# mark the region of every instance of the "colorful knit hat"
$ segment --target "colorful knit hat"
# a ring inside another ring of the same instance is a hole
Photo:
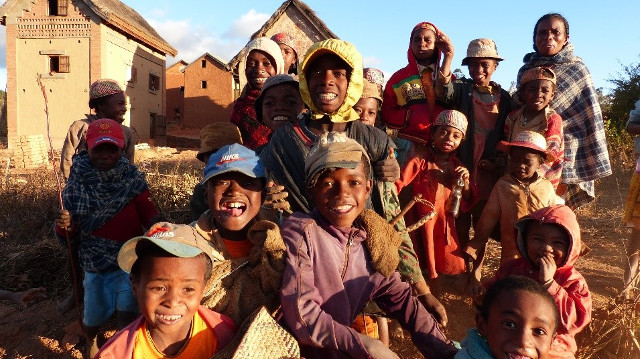
[[[203,162],[205,154],[214,152],[226,145],[237,143],[242,144],[241,134],[237,126],[229,122],[214,122],[202,128],[199,134],[200,138],[200,149],[196,156],[197,159]]]
[[[555,73],[552,69],[548,67],[544,67],[540,66],[541,67],[534,67],[527,70],[522,75],[520,80],[519,89],[521,89],[523,85],[530,81],[539,80],[547,80],[551,81],[555,85],[557,85],[557,78]]]
[[[123,92],[120,86],[115,80],[109,79],[101,79],[94,82],[90,87],[89,92],[90,100],[92,100],[103,97]]]
[[[463,133],[466,136],[468,121],[465,115],[459,111],[453,110],[444,110],[438,114],[433,124],[433,129],[437,126],[449,126],[457,129]]]
[[[383,100],[382,95],[382,88],[384,81],[384,74],[380,70],[373,68],[364,68],[363,71],[364,82],[363,91],[361,98],[374,98],[379,100],[381,104]]]
[[[368,154],[360,144],[354,140],[345,136],[346,135],[336,132],[325,132],[320,136],[318,140],[311,149],[305,160],[305,183],[308,188],[313,187],[321,174],[328,168],[346,168],[353,169],[357,167],[364,157],[367,163],[370,163]]]
[[[480,38],[471,41],[468,46],[467,51],[467,56],[462,61],[462,65],[468,65],[470,58],[489,58],[494,59],[502,62],[503,58],[499,56],[497,51],[497,47],[494,41],[490,39],[486,38]]]
[[[271,41],[272,40],[278,44],[283,44],[288,46],[293,49],[296,54],[296,57],[298,57],[299,48],[297,43],[294,37],[286,33],[277,33],[271,37]]]
[[[515,138],[512,142],[502,141],[499,142],[498,147],[499,151],[508,152],[511,147],[519,147],[531,149],[544,155],[546,162],[552,162],[555,160],[555,156],[549,151],[547,151],[547,145],[545,137],[541,134],[533,131],[521,131]]]

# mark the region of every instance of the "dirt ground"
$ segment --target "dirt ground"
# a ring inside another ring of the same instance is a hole
[[[596,188],[598,196],[596,201],[578,211],[583,239],[593,250],[578,261],[577,268],[587,280],[594,300],[594,321],[591,328],[577,338],[583,347],[601,341],[604,337],[613,336],[615,332],[603,332],[603,328],[609,328],[621,318],[611,313],[611,306],[622,285],[624,245],[629,232],[620,222],[631,171],[624,164],[618,163],[614,167],[614,174],[598,182]],[[47,287],[50,298],[33,304],[22,310],[7,302],[0,302],[0,358],[81,358],[81,352],[72,344],[78,339],[65,333],[75,331],[67,327],[76,321],[77,315],[75,311],[62,315],[57,312],[56,306],[64,297],[64,288]],[[469,301],[457,291],[453,290],[444,294],[443,301],[448,311],[449,323],[445,333],[454,340],[462,340],[467,329],[474,326],[474,315]],[[145,163],[140,166],[145,171],[158,167],[158,163],[180,162],[182,166],[195,167],[195,174],[201,164],[194,159],[195,151],[176,151],[168,149],[161,151],[137,151],[136,163]],[[393,339],[392,348],[403,358],[420,358],[408,339]],[[580,353],[580,357],[607,358],[640,358],[640,352],[612,354],[593,350],[593,353]],[[11,253],[13,246],[11,237],[0,240],[0,253]],[[493,248],[493,260],[489,259],[488,271],[495,270],[497,248]],[[67,261],[62,251],[60,261]],[[637,325],[631,330],[640,330]],[[11,204],[3,203],[5,207]]]

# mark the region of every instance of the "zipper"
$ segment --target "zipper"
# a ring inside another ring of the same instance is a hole
[[[350,248],[353,243],[353,238],[355,231],[351,231],[349,235],[348,241],[346,246],[345,261],[341,274],[341,279],[344,279],[348,265],[349,261],[350,253]]]

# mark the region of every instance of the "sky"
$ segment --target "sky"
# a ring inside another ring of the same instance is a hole
[[[559,12],[568,19],[570,26],[570,41],[574,44],[575,54],[583,59],[591,73],[596,87],[608,93],[613,85],[607,80],[621,76],[624,65],[637,64],[640,60],[640,0],[615,1],[590,0],[540,1],[532,2],[495,0],[487,1],[420,1],[410,0],[396,1],[368,0],[307,0],[306,2],[337,36],[354,44],[362,55],[365,67],[376,67],[384,72],[386,78],[405,65],[410,32],[414,25],[422,21],[432,22],[452,39],[455,49],[452,69],[460,68],[468,77],[467,69],[459,64],[465,56],[468,43],[474,38],[489,37],[497,43],[499,55],[505,59],[500,64],[492,79],[508,89],[514,81],[525,54],[532,51],[533,28],[537,19],[545,13]],[[190,63],[206,51],[228,61],[246,44],[252,34],[262,26],[284,0],[235,1],[209,0],[123,0],[126,4],[138,11],[178,53],[177,58],[167,57],[167,67],[181,59]],[[0,25],[0,89],[6,88],[5,27]]]

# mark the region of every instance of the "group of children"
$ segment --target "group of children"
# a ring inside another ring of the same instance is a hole
[[[203,178],[191,202],[195,220],[190,226],[158,222],[143,175],[122,155],[126,143],[121,125],[112,119],[91,120],[85,135],[88,152],[75,155],[64,194],[65,206],[56,222],[56,233],[78,239],[85,289],[84,325],[91,335],[115,312],[143,314],[104,345],[97,358],[154,357],[207,358],[231,341],[234,331],[261,306],[282,313],[280,322],[298,340],[303,357],[398,357],[381,341],[353,328],[365,307],[395,319],[410,332],[416,347],[428,358],[574,357],[577,348],[574,336],[590,322],[591,300],[585,280],[573,267],[582,246],[576,216],[556,195],[563,155],[562,121],[549,105],[556,89],[556,76],[550,68],[534,67],[523,74],[517,94],[523,105],[517,110],[509,94],[490,80],[501,58],[492,39],[471,40],[463,64],[468,66],[471,79],[454,79],[450,70],[453,48],[447,36],[430,23],[422,22],[411,31],[407,67],[393,75],[383,90],[382,72],[363,68],[361,56],[350,43],[332,38],[313,45],[298,63],[294,38],[280,34],[254,40],[245,48],[244,69],[248,85],[234,107],[232,122],[239,127],[216,126],[201,131],[202,145],[197,157],[205,163]],[[442,276],[469,274],[469,290],[478,301],[477,329],[470,330],[461,347],[447,338],[438,325],[446,325],[448,315],[438,299],[443,289]],[[401,216],[399,192],[410,186],[416,205],[408,218],[427,219],[409,238],[393,218]],[[501,266],[488,282],[479,281],[488,237],[501,241]],[[286,75],[296,65],[298,78]],[[475,236],[469,241],[470,225],[474,224]],[[405,157],[401,168],[395,154]],[[395,129],[396,139],[384,132]],[[151,228],[141,237],[142,228]]]

